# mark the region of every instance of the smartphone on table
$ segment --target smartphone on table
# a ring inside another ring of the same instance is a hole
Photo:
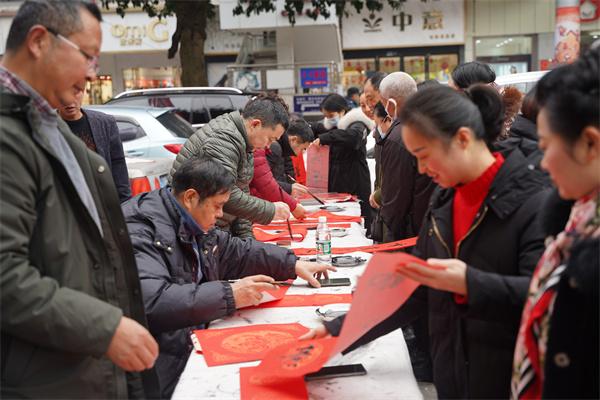
[[[351,282],[349,278],[333,278],[331,279],[320,279],[318,280],[321,285],[321,287],[344,286],[350,286]]]
[[[323,379],[343,377],[356,376],[366,375],[367,371],[362,364],[348,364],[350,365],[329,366],[321,368],[319,371],[309,374],[305,375],[305,380],[308,381]]]

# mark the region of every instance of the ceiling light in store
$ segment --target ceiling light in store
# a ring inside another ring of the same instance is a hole
[[[480,44],[481,42],[481,40],[476,40],[476,44]]]
[[[508,41],[511,42],[514,40],[511,38],[509,38]]]
[[[594,35],[593,38],[593,39],[597,39],[598,37],[598,35]]]

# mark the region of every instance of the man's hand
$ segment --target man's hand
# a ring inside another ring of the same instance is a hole
[[[395,270],[401,275],[434,289],[451,292],[461,295],[467,295],[466,273],[467,267],[463,261],[456,259],[437,259],[431,258],[426,260],[427,266],[416,263],[411,263],[400,266]]]
[[[375,198],[374,193],[372,193],[369,198],[369,202],[372,208],[379,209],[380,207],[380,205],[376,202]]]
[[[317,279],[322,275],[326,278],[328,278],[328,271],[336,271],[336,268],[330,265],[298,260],[296,263],[295,269],[296,275],[305,280],[313,287],[320,287],[320,284]]]
[[[274,220],[285,220],[289,218],[290,216],[290,211],[289,207],[286,203],[282,202],[276,202],[274,203],[275,207],[275,213],[273,219]]]
[[[304,207],[299,203],[297,203],[297,205],[292,214],[296,219],[300,220],[305,218],[306,216],[306,211]]]
[[[265,275],[256,275],[252,276],[246,277],[236,282],[231,284],[235,301],[236,309],[256,305],[258,305],[262,297],[262,291],[267,290],[272,290],[278,288],[278,286],[273,284],[274,280],[273,278]]]
[[[308,193],[308,189],[307,187],[303,185],[298,183],[294,183],[293,185],[292,183],[292,189],[291,193],[292,197],[297,198],[298,198],[302,195]]]
[[[120,321],[109,345],[106,355],[114,364],[126,371],[142,371],[150,368],[154,365],[155,361],[158,356],[159,348],[157,343],[148,331],[144,327],[134,320],[123,316]]]
[[[317,339],[331,336],[324,325],[321,324],[321,325],[316,328],[311,329],[306,333],[298,338],[300,339],[298,340],[306,340]]]

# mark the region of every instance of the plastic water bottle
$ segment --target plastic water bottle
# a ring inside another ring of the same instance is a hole
[[[318,224],[316,234],[316,242],[317,258],[317,262],[327,264],[331,264],[331,233],[329,229],[327,224],[327,220],[325,216],[320,216],[318,220]]]

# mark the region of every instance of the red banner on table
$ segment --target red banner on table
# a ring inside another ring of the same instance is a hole
[[[289,400],[303,400],[308,399],[308,395],[305,382],[303,377],[288,378],[272,377],[267,377],[256,373],[257,367],[244,367],[240,369],[240,385],[241,399],[262,400],[266,399]]]
[[[318,370],[334,355],[346,349],[371,329],[387,318],[405,303],[420,284],[399,275],[396,271],[404,265],[413,262],[427,265],[424,261],[404,253],[395,254],[377,254],[372,257],[365,272],[361,277],[353,299],[350,311],[347,315],[339,337],[335,338],[325,338],[306,341],[294,341],[288,342],[269,351],[257,369],[256,374],[265,376],[298,377]]]
[[[322,193],[315,191],[319,198],[321,200],[325,202],[333,202],[331,203],[340,202],[357,202],[357,196],[350,194],[346,193],[342,193],[326,192]],[[311,195],[307,194],[301,194],[297,199],[301,202],[312,200],[311,201],[316,201]]]
[[[254,226],[252,227],[254,238],[257,240],[263,242],[274,242],[281,240],[303,241],[307,233],[307,228],[299,226],[293,226],[292,227],[290,223],[292,237],[290,237],[290,232],[286,223],[286,225],[278,227],[270,227],[266,229],[261,228]]]
[[[417,237],[397,241],[374,245],[351,247],[332,247],[332,254],[347,254],[353,252],[360,251],[369,253],[392,252],[414,246],[417,242]],[[317,250],[314,248],[293,248],[294,253],[298,256],[315,255]]]
[[[329,146],[326,145],[322,146],[318,146],[312,145],[307,150],[307,172],[306,170],[307,181],[306,185],[311,190],[327,192],[328,188],[329,158]]]
[[[311,295],[289,295],[283,296],[280,300],[263,303],[254,307],[259,308],[290,307],[296,307],[319,306],[336,303],[352,303],[352,294],[313,294]]]
[[[307,332],[307,328],[297,323],[291,324],[268,324],[244,326],[232,328],[216,329],[195,330],[194,334],[199,342],[207,365],[212,366],[244,362],[260,360],[272,349],[286,343],[296,342],[298,337]]]

